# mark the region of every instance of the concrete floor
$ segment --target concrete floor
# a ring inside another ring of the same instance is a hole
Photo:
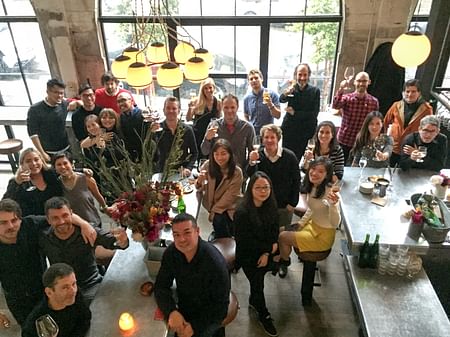
[[[353,306],[344,273],[342,259],[340,255],[341,250],[340,241],[343,236],[341,232],[337,231],[336,240],[331,254],[326,260],[319,262],[321,273],[322,287],[315,287],[313,305],[308,308],[302,307],[300,294],[302,265],[293,254],[288,276],[284,280],[267,273],[265,285],[266,302],[280,336],[289,337],[358,337],[359,324],[355,310]],[[241,269],[238,274],[232,274],[232,288],[238,297],[240,305],[240,309],[237,317],[226,329],[227,337],[233,337],[246,336],[250,337],[267,336],[260,325],[254,312],[248,309],[249,286],[248,281]],[[206,218],[207,213],[202,209],[199,216],[199,221],[202,237],[206,239],[212,228]],[[12,174],[7,171],[8,167],[0,164],[0,192],[2,196],[6,189],[7,183]],[[0,289],[0,312],[7,312],[6,305]],[[17,337],[21,336],[17,325],[11,328],[17,331]],[[0,336],[2,335],[0,327]]]

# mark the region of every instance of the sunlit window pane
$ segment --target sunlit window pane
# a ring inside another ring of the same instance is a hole
[[[430,13],[431,7],[433,0],[419,0],[416,6],[415,10],[414,15],[429,15]]]
[[[34,9],[32,8],[30,0],[3,0],[5,4],[7,14],[10,16],[35,16]],[[3,8],[0,11],[0,15],[5,15]]]
[[[270,0],[236,0],[236,16],[270,16]]]
[[[305,4],[306,0],[290,1],[289,2],[285,0],[280,0],[278,1],[272,1],[271,8],[271,16],[297,16],[295,15],[301,16],[305,15]]]
[[[308,0],[307,5],[306,15],[333,14],[340,14],[339,0]]]
[[[234,16],[235,14],[235,0],[226,0],[216,1],[206,0],[202,0],[202,15],[205,16]]]

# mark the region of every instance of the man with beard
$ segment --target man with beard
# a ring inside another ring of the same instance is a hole
[[[367,115],[368,114],[373,111],[378,111],[379,105],[377,98],[374,97],[367,93],[367,89],[370,83],[370,76],[365,72],[361,72],[356,75],[354,82],[355,92],[348,94],[344,94],[344,90],[348,85],[348,81],[345,80],[340,83],[340,86],[333,100],[333,109],[342,109],[342,122],[337,137],[338,141],[344,152],[344,158],[346,165],[348,160],[350,151],[354,146],[357,134],[360,130]]]
[[[403,100],[393,103],[393,104],[388,111],[384,119],[384,129],[386,133],[389,129],[389,134],[393,139],[393,151],[390,160],[390,165],[393,166],[399,162],[401,154],[401,145],[406,136],[414,132],[418,131],[421,119],[428,115],[432,115],[433,111],[431,105],[422,98],[421,93],[421,88],[419,80],[415,79],[412,79],[405,82],[403,90]]]
[[[111,72],[107,72],[101,77],[101,81],[103,88],[96,89],[95,94],[95,103],[104,108],[110,108],[114,110],[120,116],[121,111],[117,102],[118,96],[119,94],[124,92],[129,94],[133,105],[135,104],[133,97],[129,91],[118,86],[119,81]]]
[[[58,327],[58,337],[81,337],[85,336],[90,326],[91,314],[90,310],[83,301],[77,290],[77,280],[73,268],[65,263],[57,263],[50,266],[45,272],[42,278],[46,297],[35,307],[28,317],[22,330],[22,337],[38,337],[36,325],[35,323],[38,318],[44,315],[49,315],[54,320]]]

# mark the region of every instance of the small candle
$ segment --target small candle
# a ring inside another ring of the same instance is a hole
[[[119,326],[121,330],[126,331],[130,330],[134,328],[134,320],[132,315],[126,312],[125,312],[121,314],[119,320]]]

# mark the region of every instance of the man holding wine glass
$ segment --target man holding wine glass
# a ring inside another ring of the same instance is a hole
[[[45,272],[42,279],[46,296],[33,310],[27,318],[22,329],[22,337],[81,337],[85,336],[90,326],[91,316],[91,311],[85,304],[77,288],[77,280],[73,268],[65,263],[57,263],[50,266]]]
[[[438,117],[430,115],[421,119],[418,133],[417,131],[407,136],[402,144],[402,152],[400,160],[400,166],[403,170],[407,170],[411,168],[417,168],[430,170],[438,172],[444,167],[447,157],[447,137],[440,133],[440,123]]]

